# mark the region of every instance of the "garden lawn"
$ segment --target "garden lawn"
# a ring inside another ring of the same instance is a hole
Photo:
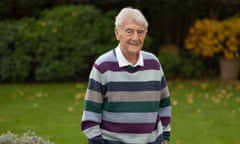
[[[87,83],[68,83],[64,84],[0,84],[0,134],[5,133],[8,131],[21,135],[28,130],[35,131],[38,136],[48,139],[56,144],[87,144],[87,140],[80,130],[80,123],[83,107],[83,99]],[[168,82],[172,98],[172,113],[173,117],[172,122],[172,131],[171,144],[240,144],[240,82],[226,82],[218,80],[209,81],[207,80],[200,81],[196,80],[175,80]]]

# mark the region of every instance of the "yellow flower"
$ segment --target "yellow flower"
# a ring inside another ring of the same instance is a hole
[[[223,53],[224,51],[224,57],[230,60],[234,59],[234,54],[228,50],[224,49]]]
[[[236,17],[238,18],[232,18],[221,21],[216,21],[208,19],[196,20],[196,21],[193,26],[189,29],[189,32],[185,40],[185,48],[190,50],[194,52],[196,54],[201,55],[205,57],[212,57],[217,54],[217,55],[221,55],[228,59],[234,59],[235,57],[236,56],[240,54],[240,17]]]

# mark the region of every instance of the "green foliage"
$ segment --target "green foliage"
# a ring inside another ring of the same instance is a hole
[[[0,135],[0,144],[52,144],[51,142],[40,137],[35,135],[35,132],[28,130],[30,131],[28,131],[23,134],[24,135],[20,137],[16,134],[12,133],[9,131],[6,133]]]
[[[83,79],[87,79],[90,67],[97,56],[106,51],[116,46],[116,43],[113,30],[114,26],[114,18],[115,12],[113,11],[106,14],[101,14],[99,10],[91,6],[84,6],[80,5],[76,6],[70,5],[66,6],[56,7],[50,10],[43,11],[37,20],[28,18],[23,19],[16,21],[12,24],[0,23],[1,30],[0,45],[0,53],[1,57],[0,66],[1,66],[0,81],[23,81],[30,80],[39,82],[60,81],[69,81]]]
[[[37,31],[34,32],[37,34],[38,44],[36,51],[37,66],[36,69],[36,81],[63,81],[75,79],[80,76],[87,76],[91,63],[94,59],[100,52],[105,51],[113,47],[113,39],[114,37],[112,29],[113,29],[113,22],[109,18],[102,15],[98,10],[93,7],[89,6],[67,6],[63,7],[57,7],[51,10],[44,10],[36,24]]]
[[[0,34],[1,32],[0,39],[0,82],[11,81],[24,81],[27,77],[29,73],[30,65],[30,59],[25,53],[15,46],[16,42],[17,41],[19,37],[18,32],[18,28],[22,26],[16,22],[12,21],[13,22],[4,22],[0,23]]]
[[[158,57],[163,68],[166,76],[169,79],[171,79],[177,76],[178,76],[178,66],[180,62],[180,59],[174,52],[167,49],[163,49],[162,51],[161,49],[158,55]]]
[[[203,65],[203,61],[200,57],[192,55],[191,54],[187,52],[182,50],[180,54],[181,56],[181,61],[179,67],[179,73],[181,78],[199,78],[203,76],[205,69],[204,70],[205,66]]]
[[[166,77],[170,79],[177,78],[177,77],[182,78],[199,78],[203,76],[204,66],[201,59],[199,57],[195,56],[192,55],[184,51],[181,51],[179,55],[178,55],[172,51],[167,49],[160,50],[158,57],[164,70]]]

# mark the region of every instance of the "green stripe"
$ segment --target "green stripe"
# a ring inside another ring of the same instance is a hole
[[[103,106],[103,108],[105,111],[112,112],[157,112],[159,109],[159,102],[105,102]]]
[[[101,111],[101,106],[102,104],[90,101],[86,100],[84,104],[84,109],[87,111],[96,112],[97,113],[101,113],[102,109]]]
[[[160,103],[159,107],[162,108],[166,107],[171,105],[170,97],[169,97],[162,99],[160,102]]]

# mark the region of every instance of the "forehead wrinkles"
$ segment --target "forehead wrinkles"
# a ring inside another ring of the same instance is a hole
[[[123,25],[121,29],[126,30],[127,29],[140,30],[144,30],[145,32],[145,27],[142,25],[137,23],[133,20],[125,20],[123,23]]]

